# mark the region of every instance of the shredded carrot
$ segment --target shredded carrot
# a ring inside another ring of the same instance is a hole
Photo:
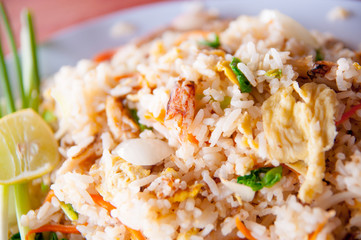
[[[124,74],[114,77],[114,80],[118,82],[119,81],[122,79],[127,78],[133,77],[137,74],[135,73],[126,73],[128,74]]]
[[[237,229],[247,238],[245,239],[252,240],[256,240],[251,234],[250,232],[245,226],[241,220],[237,217],[236,219],[236,223]]]
[[[91,196],[94,202],[98,205],[104,208],[109,212],[110,212],[114,209],[116,208],[110,203],[104,200],[102,196],[98,194],[91,194]]]
[[[93,61],[97,62],[98,63],[109,60],[113,57],[116,51],[114,50],[108,50],[103,52],[102,52],[96,55],[93,59]]]
[[[28,240],[28,239],[31,234],[45,232],[58,232],[70,234],[79,234],[81,233],[77,230],[75,225],[69,225],[51,224],[47,224],[43,226],[36,229],[33,229],[28,232],[26,236],[26,240]]]
[[[44,203],[47,202],[51,202],[51,200],[55,195],[53,190],[50,190],[47,195],[44,201]]]
[[[343,114],[340,120],[336,122],[336,126],[342,123],[351,117],[357,110],[361,109],[361,102],[360,104],[353,106],[350,110]]]
[[[187,134],[187,138],[189,142],[196,144],[200,143],[199,142],[193,134]]]
[[[115,207],[110,203],[104,200],[102,196],[98,194],[91,194],[91,196],[94,202],[98,205],[104,208],[110,213]],[[135,230],[124,225],[127,230],[129,231],[132,236],[134,240],[146,240],[146,239],[139,230]]]
[[[327,222],[322,222],[324,223],[320,223],[314,232],[312,233],[308,236],[308,240],[316,240],[317,236],[321,231],[326,223]]]
[[[131,239],[138,240],[146,240],[146,239],[140,231],[136,230],[135,230],[124,225],[126,229],[130,232],[133,238]]]
[[[183,41],[187,40],[190,36],[195,35],[200,35],[204,37],[205,37],[210,33],[209,31],[199,30],[196,30],[192,31],[186,32],[179,37],[174,44],[176,45],[174,46],[179,46]]]

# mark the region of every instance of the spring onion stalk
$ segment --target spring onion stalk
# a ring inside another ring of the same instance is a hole
[[[23,27],[21,31],[22,60],[22,64],[24,87],[25,93],[27,100],[28,105],[26,106],[32,108],[37,112],[40,100],[39,96],[40,94],[40,80],[37,62],[37,57],[35,35],[34,30],[32,22],[32,14],[27,10],[22,12],[22,23]]]
[[[27,102],[26,106],[32,108],[37,112],[39,104],[40,86],[40,79],[38,70],[36,48],[34,30],[32,21],[32,17],[31,13],[27,10],[22,12],[22,26],[21,34],[22,56],[22,65],[24,85],[29,87],[24,89],[25,93],[27,97]],[[14,185],[15,199],[15,203],[18,226],[21,237],[22,240],[24,240],[29,230],[29,228],[21,225],[21,216],[27,213],[31,208],[29,199],[28,184],[27,182]]]
[[[7,111],[1,108],[1,116],[7,112],[15,112],[15,105],[10,83],[5,62],[4,54],[3,54],[1,42],[0,43],[0,75],[2,87],[4,92],[3,92],[6,101]],[[9,186],[5,185],[0,185],[0,194],[1,198],[0,207],[0,235],[1,239],[8,239],[8,213],[9,191]]]
[[[2,48],[2,45],[0,41],[0,75],[3,91],[4,96],[5,96],[7,108],[7,112],[10,113],[16,111],[15,104],[12,91],[11,90],[11,86],[7,70],[6,66],[5,59]]]
[[[19,231],[21,236],[21,239],[25,239],[25,237],[29,230],[29,228],[27,227],[22,226],[20,220],[22,215],[26,214],[31,208],[30,203],[30,201],[28,189],[28,183],[21,183],[14,185],[15,201],[16,213],[18,224]]]
[[[208,46],[212,48],[218,48],[220,46],[220,42],[219,37],[217,34],[213,34],[213,38],[214,38],[212,41],[204,40],[200,42],[198,42],[202,45]]]
[[[23,61],[20,69],[19,59],[15,60],[17,67],[17,71],[20,75],[19,85],[20,93],[22,100],[22,107],[31,107],[37,111],[39,106],[40,84],[40,79],[38,70],[36,48],[34,30],[32,22],[32,17],[29,11],[25,10],[22,14],[22,26],[23,26],[21,35],[22,53]],[[28,187],[28,181],[14,185],[14,191],[16,214],[20,235],[22,240],[25,240],[29,229],[21,225],[20,217],[25,214],[31,209]],[[15,112],[16,110],[13,94],[6,66],[4,54],[3,54],[1,42],[0,43],[0,79],[6,103],[6,112],[3,108],[0,112],[3,114]],[[0,185],[0,212],[0,235],[1,239],[8,239],[8,227],[9,221],[8,217],[9,201],[9,189],[10,185]],[[17,58],[16,45],[13,37],[4,6],[0,3],[0,13],[2,17],[11,47],[15,58]]]
[[[8,212],[9,192],[9,186],[5,185],[0,185],[0,197],[1,195],[0,204],[0,239],[8,239]]]
[[[8,221],[7,223],[8,215],[8,203],[9,197],[8,199],[9,191],[9,187],[5,185],[0,185],[0,197],[1,195],[0,204],[0,239],[7,239],[8,237]],[[2,108],[0,104],[0,119],[2,116]]]
[[[22,103],[22,107],[25,108],[25,95],[23,85],[22,74],[19,56],[17,52],[17,49],[16,44],[14,39],[14,35],[11,29],[11,28],[8,17],[7,16],[6,10],[1,2],[0,3],[0,13],[3,21],[4,27],[7,33],[8,41],[9,44],[12,52],[15,66],[15,68],[17,75],[19,91],[20,98]]]

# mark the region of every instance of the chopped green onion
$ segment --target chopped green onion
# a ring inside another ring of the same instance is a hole
[[[149,130],[153,129],[152,128],[140,123],[139,120],[140,120],[138,116],[137,111],[136,109],[129,109],[130,114],[133,120],[138,124],[141,131],[141,132],[147,129]]]
[[[41,182],[41,187],[40,185],[41,189],[41,190],[43,193],[47,193],[48,192],[50,188],[49,185],[48,185],[43,182]]]
[[[44,240],[44,237],[42,233],[36,233],[34,240]]]
[[[273,70],[268,70],[265,75],[269,77],[272,77],[280,79],[282,75],[282,69],[271,69]]]
[[[17,49],[13,33],[7,15],[6,10],[3,5],[3,3],[0,3],[0,13],[3,20],[4,26],[7,33],[8,42],[12,51],[14,61],[17,75],[18,79],[19,92],[22,103],[22,106],[24,109],[25,105],[25,100],[26,102],[24,91],[21,66],[19,56],[17,52]]]
[[[58,238],[55,232],[50,232],[49,236],[49,240],[58,240]]]
[[[11,240],[21,240],[20,233],[17,233],[13,235],[8,239]]]
[[[263,186],[268,188],[271,187],[278,182],[279,182],[282,176],[282,169],[283,171],[281,164],[280,166],[273,168],[266,172],[266,173],[262,179],[262,182]]]
[[[273,167],[266,167],[253,170],[252,170],[250,174],[243,176],[238,177],[237,180],[238,183],[243,184],[252,188],[253,191],[257,191],[262,189],[264,187],[270,188],[280,180],[282,176],[282,167],[280,164],[280,166],[272,168]]]
[[[233,57],[232,62],[231,60],[230,66],[233,72],[236,76],[238,81],[241,92],[247,93],[251,92],[252,88],[252,86],[244,74],[241,72],[237,66],[237,64],[241,62],[239,58]]]
[[[50,123],[54,122],[57,118],[52,111],[48,110],[45,110],[42,116],[45,121],[49,123]]]
[[[232,98],[229,96],[225,96],[223,100],[223,101],[220,102],[220,106],[222,110],[223,110],[229,106]]]
[[[212,41],[204,40],[199,42],[199,44],[211,47],[212,48],[218,48],[220,45],[219,37],[218,35],[214,33],[213,36],[214,36],[214,40]]]
[[[316,52],[315,61],[320,61],[324,60],[324,57],[321,51],[321,49],[317,49],[315,50]]]
[[[73,208],[71,204],[67,204],[63,202],[60,202],[60,206],[63,211],[66,215],[71,221],[76,221],[78,218],[78,214]]]

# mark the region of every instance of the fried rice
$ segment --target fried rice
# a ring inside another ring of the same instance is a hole
[[[309,31],[290,18],[276,11],[264,10],[257,16],[241,16],[231,21],[219,19],[214,13],[198,13],[197,22],[186,23],[180,17],[167,29],[146,39],[132,42],[94,60],[82,60],[75,66],[64,66],[47,82],[44,90],[42,110],[54,112],[56,120],[53,124],[63,160],[55,172],[41,180],[51,184],[51,191],[41,207],[22,216],[22,223],[32,229],[57,224],[77,227],[75,233],[57,232],[58,238],[79,239],[149,239],[153,240],[248,239],[355,239],[361,238],[361,161],[360,122],[361,118],[359,85],[361,81],[360,53],[349,49],[329,35]],[[256,175],[260,171],[261,186],[255,186],[244,180]],[[271,169],[281,170],[280,174],[273,175],[272,183],[262,181]],[[72,219],[64,210],[64,203],[77,215]],[[242,88],[241,84],[248,84],[249,92]]]

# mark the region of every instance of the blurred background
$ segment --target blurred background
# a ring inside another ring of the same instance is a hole
[[[43,42],[46,40],[56,32],[68,27],[99,16],[120,10],[136,6],[157,2],[166,1],[164,0],[2,0],[3,3],[8,11],[15,34],[18,35],[20,27],[20,13],[23,8],[28,7],[32,11],[34,15],[38,41]]]

